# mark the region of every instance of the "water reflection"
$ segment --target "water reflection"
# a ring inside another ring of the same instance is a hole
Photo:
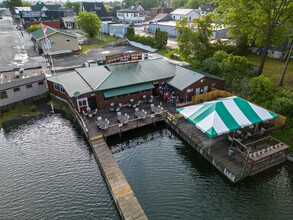
[[[4,123],[0,135],[0,219],[115,219],[120,219],[113,201],[102,176],[96,161],[82,135],[71,122],[59,114],[41,114],[32,117],[17,119]]]
[[[285,164],[269,170],[265,173],[247,179],[237,184],[233,184],[228,180],[206,161],[203,157],[177,137],[174,133],[163,125],[155,127],[151,127],[138,131],[134,131],[123,135],[120,144],[117,138],[108,141],[114,154],[114,156],[146,213],[149,219],[268,219],[293,219],[293,209],[292,164]]]

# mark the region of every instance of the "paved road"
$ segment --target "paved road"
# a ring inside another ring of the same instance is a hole
[[[141,35],[150,36],[154,36],[154,34],[147,32],[144,31],[144,26],[135,26],[134,29],[135,29],[135,33]],[[168,41],[167,46],[173,48],[178,48],[177,42],[175,42],[175,39],[177,38],[173,37],[168,37]]]
[[[16,28],[16,25],[13,25],[11,17],[3,17],[3,19],[0,19],[0,71],[11,70],[15,68],[21,68],[34,67],[38,66],[38,63],[32,59],[28,57],[28,56],[26,52],[21,34]]]
[[[130,51],[134,52],[135,51],[144,52],[148,52],[141,49],[134,47],[130,45],[120,45],[122,46],[107,47],[109,46],[97,47],[95,48],[90,51],[86,54],[77,56],[78,55],[66,56],[58,57],[54,58],[54,64],[56,68],[65,67],[75,66],[83,64],[88,60],[104,60],[106,55],[117,54],[122,53]]]

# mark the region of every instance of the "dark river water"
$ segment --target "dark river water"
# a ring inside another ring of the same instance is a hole
[[[150,220],[205,219],[248,219],[252,220],[257,219],[293,219],[293,163],[287,163],[245,180],[236,184],[231,183],[198,153],[180,139],[169,129],[164,125],[156,125],[156,127],[151,126],[122,135],[122,139],[115,137],[107,139],[115,158],[127,179],[142,207]]]
[[[115,220],[120,218],[113,200],[102,176],[100,170],[93,154],[81,133],[75,125],[60,115],[44,114],[37,117],[14,120],[4,123],[0,133],[0,219],[51,219],[104,219]]]

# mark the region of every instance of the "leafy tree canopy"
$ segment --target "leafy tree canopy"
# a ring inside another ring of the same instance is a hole
[[[256,103],[265,107],[270,107],[273,99],[274,99],[274,94],[275,92],[271,82],[269,78],[265,77],[264,75],[260,75],[260,76],[252,78],[249,82],[248,85],[249,88],[248,99]]]
[[[212,1],[210,0],[188,0],[188,1],[184,6],[184,8],[196,9],[200,8],[198,7],[201,6],[210,5],[208,4]]]
[[[65,5],[64,6],[64,7],[73,8],[74,12],[77,14],[79,14],[80,8],[80,2],[73,2],[67,1]]]
[[[136,3],[137,3],[141,4],[144,8],[145,10],[148,9],[155,7],[158,7],[159,5],[158,0],[137,0],[139,1],[135,0],[123,0],[123,4],[122,2],[123,8],[127,8]]]
[[[160,28],[157,28],[155,34],[155,38],[157,42],[158,43],[160,48],[165,48],[167,44],[168,40],[168,33],[165,31],[161,31]]]
[[[172,6],[172,8],[176,9],[184,6],[188,1],[189,0],[172,0],[171,4]]]
[[[262,58],[259,70],[259,75],[262,73],[263,69],[269,46],[270,45],[278,45],[286,39],[288,35],[288,26],[293,24],[293,0],[214,0],[212,3],[219,6],[215,9],[220,12],[219,16],[221,22],[228,26],[231,35],[236,37],[243,34],[247,36],[248,42],[253,42],[259,46],[264,46],[264,53],[262,54]]]
[[[109,4],[104,4],[104,6],[107,12],[108,11],[109,11],[111,7]]]
[[[30,2],[24,1],[26,2],[22,2],[22,6],[24,7],[28,7],[32,6],[32,3]]]
[[[26,29],[28,33],[31,33],[42,28],[42,26],[40,25],[32,25]]]
[[[102,22],[98,17],[96,14],[93,14],[89,12],[82,12],[80,11],[76,19],[75,20],[77,27],[84,32],[90,37],[95,37],[99,32],[101,28],[101,24]]]
[[[190,24],[187,20],[187,18],[183,18],[181,21],[177,22],[176,28],[175,28],[179,36],[176,40],[178,43],[179,51],[183,58],[188,61],[194,63],[193,68],[198,68],[198,65],[204,60],[212,55],[213,51],[213,47],[210,42],[210,38],[212,35],[212,27],[211,23],[213,18],[213,14],[209,13],[205,15],[201,18],[195,18]]]
[[[21,6],[22,6],[22,0],[5,0],[4,2],[3,0],[3,5],[4,3],[5,7],[10,8],[8,9],[12,12],[14,11],[14,7]]]

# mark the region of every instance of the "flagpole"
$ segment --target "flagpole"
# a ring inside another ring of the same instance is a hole
[[[52,67],[52,68],[55,76],[56,74],[55,69],[53,61],[51,54],[51,49],[50,51],[51,43],[49,45],[49,42],[47,38],[46,37],[46,33],[45,33],[43,24],[41,23],[42,28],[45,38],[48,48],[50,58]]]

